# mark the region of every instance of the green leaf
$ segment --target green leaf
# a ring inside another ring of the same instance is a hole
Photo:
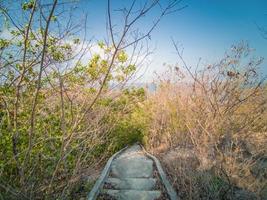
[[[50,18],[52,19],[50,20],[54,22],[57,21],[57,16],[53,16]]]
[[[121,51],[121,53],[120,51],[117,57],[119,61],[119,62],[123,63],[127,61],[128,57],[128,56],[125,51]]]
[[[5,39],[0,38],[0,48],[1,50],[9,46],[9,41]]]
[[[22,5],[22,9],[24,10],[28,10],[33,8],[34,4],[34,0],[30,0],[29,2],[24,2]]]

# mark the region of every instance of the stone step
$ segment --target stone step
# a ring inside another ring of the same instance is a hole
[[[122,179],[116,178],[108,178],[106,181],[106,183],[110,184],[112,186],[116,189],[130,190],[150,190],[154,188],[156,184],[156,179],[152,178],[126,178]]]
[[[147,158],[138,156],[138,157],[133,158],[129,158],[117,159],[111,167],[111,175],[112,177],[123,178],[147,178],[152,177],[153,167],[153,161],[148,159]]]
[[[125,200],[154,200],[160,197],[161,195],[161,191],[156,190],[152,191],[148,191],[132,190],[102,190],[101,193],[104,194],[111,195],[109,196],[116,198],[114,199]]]

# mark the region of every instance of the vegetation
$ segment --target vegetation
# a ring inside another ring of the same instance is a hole
[[[178,56],[182,61],[185,69],[181,71],[177,66],[173,68],[161,78],[160,87],[155,94],[151,95],[149,99],[150,103],[149,110],[151,117],[148,146],[154,153],[158,153],[166,167],[175,186],[183,199],[264,199],[266,195],[266,168],[267,122],[266,99],[267,89],[266,84],[259,76],[257,68],[262,63],[262,58],[257,59],[251,55],[251,50],[244,42],[233,46],[220,61],[212,65],[204,66],[200,69],[192,72],[183,59],[178,48],[176,48]],[[193,82],[182,81],[188,74]]]
[[[108,41],[96,41],[90,44],[86,39],[86,18],[75,20],[76,2],[61,3],[56,0],[47,3],[31,0],[20,4],[16,2],[0,3],[2,27],[1,32],[6,34],[0,41],[0,199],[70,199],[84,197],[94,182],[89,182],[97,170],[100,170],[110,155],[127,145],[140,142],[149,150],[160,157],[173,183],[182,199],[237,199],[239,195],[245,195],[250,199],[267,197],[266,166],[267,156],[267,89],[265,81],[258,75],[258,68],[264,59],[251,57],[251,50],[245,42],[233,46],[219,62],[192,71],[183,58],[178,46],[174,43],[181,66],[170,67],[169,71],[156,82],[157,90],[153,92],[141,87],[134,87],[130,84],[139,68],[143,65],[146,58],[151,52],[145,45],[151,33],[163,17],[180,9],[180,1],[173,0],[165,7],[160,7],[155,23],[143,34],[136,27],[147,13],[158,6],[158,1],[150,1],[137,11],[132,10],[133,4],[124,14],[124,26],[115,29],[112,23],[112,8],[108,0]],[[92,47],[98,50],[91,54]],[[22,12],[23,19],[17,17]]]

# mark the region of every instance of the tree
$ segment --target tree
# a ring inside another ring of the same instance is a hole
[[[108,151],[107,135],[114,126],[107,122],[108,113],[112,111],[111,105],[122,92],[111,92],[123,88],[151,52],[146,44],[151,37],[152,32],[163,17],[184,8],[179,8],[180,1],[173,0],[168,3],[158,0],[148,1],[141,1],[141,5],[135,0],[127,7],[119,9],[123,16],[124,23],[120,30],[113,23],[113,17],[114,12],[110,0],[108,0],[108,35],[106,41],[97,41],[101,53],[91,55],[88,63],[83,61],[93,45],[91,41],[87,41],[86,23],[87,17],[74,19],[77,3],[72,1],[60,2],[56,0],[46,2],[37,0],[30,0],[21,4],[17,1],[11,2],[1,2],[0,6],[2,23],[2,31],[6,35],[0,41],[0,128],[1,132],[0,153],[0,191],[9,199],[23,198],[27,199],[38,198],[67,198],[77,182],[81,177],[84,169],[98,162],[95,151],[104,145]],[[143,32],[136,26],[153,10],[157,10],[158,16],[148,29]],[[106,154],[101,150],[101,157],[105,158]],[[115,85],[115,89],[111,90],[111,85]],[[39,196],[41,192],[44,196]]]

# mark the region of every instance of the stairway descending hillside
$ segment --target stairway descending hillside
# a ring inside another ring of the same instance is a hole
[[[88,198],[90,200],[98,199],[141,200],[146,200],[169,199],[171,200],[178,199],[176,194],[172,187],[168,181],[160,165],[158,160],[154,157],[148,154],[142,149],[140,145],[135,145],[131,147],[123,150],[111,157],[101,175],[96,183],[94,187],[90,192]]]

